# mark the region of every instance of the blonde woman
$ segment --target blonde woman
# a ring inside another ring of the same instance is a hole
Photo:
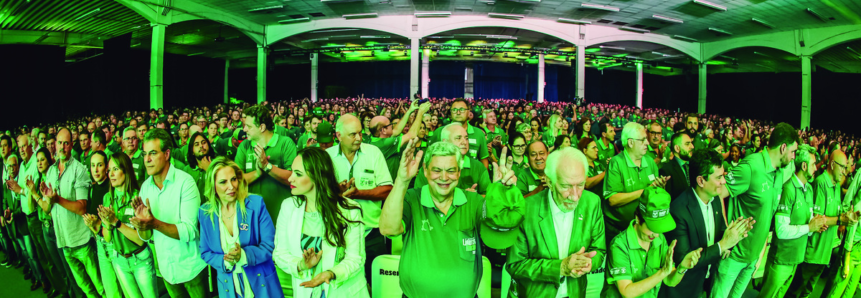
[[[224,157],[217,157],[211,164],[206,173],[205,195],[207,202],[200,207],[199,216],[201,241],[200,245],[201,257],[209,266],[217,271],[218,291],[220,297],[267,298],[284,297],[275,269],[272,257],[275,231],[273,223],[261,196],[257,195],[249,195],[247,182],[242,177],[243,172],[236,163]]]
[[[350,297],[365,298],[369,297],[364,271],[365,254],[364,231],[361,209],[357,203],[342,196],[341,191],[334,175],[334,167],[329,154],[319,148],[309,147],[299,151],[292,164],[293,174],[289,180],[294,197],[290,198],[283,202],[278,222],[275,250],[273,256],[279,268],[292,276],[293,297],[320,297],[333,298]]]
[[[550,116],[547,122],[547,129],[544,133],[542,140],[545,144],[547,148],[552,148],[558,136],[567,134],[567,132],[562,128],[564,119],[556,113]]]

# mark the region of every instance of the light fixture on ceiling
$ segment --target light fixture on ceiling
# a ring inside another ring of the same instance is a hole
[[[581,7],[591,9],[601,10],[608,11],[616,12],[620,11],[620,8],[611,6],[597,4],[587,3],[583,3],[582,2]]]
[[[632,27],[624,26],[623,26],[618,29],[634,32],[640,33],[644,33],[643,34],[651,32],[649,30]]]
[[[710,2],[702,0],[692,0],[693,3],[708,7],[716,10],[723,11],[727,11],[727,7],[723,6]]]
[[[655,51],[650,52],[655,55],[663,56],[664,57],[668,57],[672,55],[662,53]]]
[[[471,7],[467,7],[463,6],[465,7],[455,7],[455,10],[460,11],[473,11],[473,8]]]
[[[437,35],[435,36],[429,36],[426,38],[433,39],[450,39],[455,37],[452,35]]]
[[[773,58],[772,56],[761,52],[754,51],[753,53],[757,55],[764,56],[764,57]]]
[[[768,22],[761,19],[756,18],[752,18],[751,21],[755,22],[763,26],[767,27],[771,29],[774,29],[776,26]]]
[[[387,39],[391,37],[389,36],[360,36],[360,38],[365,39]]]
[[[97,8],[80,16],[75,19],[75,21],[81,20],[81,19],[93,16],[93,15],[98,14],[101,10],[101,8]]]
[[[276,5],[274,6],[263,7],[251,9],[248,10],[249,13],[266,13],[271,12],[275,10],[283,9],[283,5]]]
[[[736,58],[724,55],[718,55],[718,57],[719,57],[731,60],[737,60]]]
[[[768,66],[761,64],[755,64],[755,65],[760,67],[765,68],[771,69],[776,71],[776,68],[769,66]]]
[[[193,56],[205,54],[205,52],[199,52],[195,53],[187,54],[187,56]]]
[[[517,40],[518,38],[514,36],[506,35],[486,35],[486,38],[491,39],[502,39]]]
[[[310,21],[310,18],[306,17],[302,17],[304,18],[291,19],[287,20],[281,20],[277,22],[280,24],[284,24],[297,23],[301,22]]]
[[[612,46],[606,46],[602,45],[598,48],[612,50],[624,51],[627,48],[622,47]]]
[[[301,43],[307,43],[317,41],[326,41],[330,39],[327,37],[320,37],[322,38],[317,38],[305,40],[301,41]]]
[[[429,17],[447,17],[451,16],[451,12],[449,11],[436,11],[434,12],[415,12],[414,16],[420,18]]]
[[[678,24],[684,23],[684,21],[680,19],[674,18],[658,15],[652,15],[652,18],[669,22],[674,23],[680,23]]]
[[[696,42],[699,40],[690,37],[679,35],[674,35],[673,38],[687,41],[692,42]]]
[[[817,18],[821,21],[826,22],[829,20],[817,12],[811,9],[812,8],[807,8],[806,11],[807,12],[813,16]]]
[[[590,24],[593,22],[589,21],[578,20],[563,18],[558,18],[558,20],[557,21],[562,23],[579,24]]]
[[[488,13],[488,17],[496,18],[513,19],[514,19],[518,20],[524,18],[524,16],[522,15],[509,14],[495,13]]]
[[[359,14],[346,14],[342,16],[343,18],[348,19],[370,18],[374,18],[378,17],[378,13],[361,13]]]
[[[709,27],[708,30],[711,31],[722,34],[727,35],[732,35],[732,33],[728,31],[721,29],[713,27]]]
[[[334,45],[327,45],[320,47],[323,48],[339,48],[346,47],[346,45],[341,44],[338,44]]]
[[[855,58],[861,58],[861,53],[858,52],[852,48],[848,46],[847,45],[847,50],[848,50],[853,53],[857,56],[859,56]]]
[[[326,33],[333,32],[352,31],[356,31],[360,29],[354,28],[346,28],[342,29],[332,29],[313,31],[309,33]]]

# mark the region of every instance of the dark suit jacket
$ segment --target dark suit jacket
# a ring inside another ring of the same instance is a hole
[[[703,291],[710,289],[717,271],[721,256],[717,243],[722,237],[726,229],[720,204],[719,198],[715,198],[711,204],[714,214],[715,229],[714,244],[707,247],[705,224],[698,200],[693,189],[689,188],[671,202],[670,213],[676,223],[676,228],[665,234],[668,244],[677,239],[674,255],[674,260],[678,265],[688,253],[699,248],[703,248],[699,262],[685,274],[682,283],[675,287],[661,287],[659,297],[700,297]],[[711,272],[707,281],[706,275],[709,264]]]
[[[665,189],[671,196],[673,201],[686,190],[690,189],[689,183],[684,172],[676,156],[673,160],[666,162],[660,171],[660,175],[665,176],[669,176],[671,177],[667,182]]]

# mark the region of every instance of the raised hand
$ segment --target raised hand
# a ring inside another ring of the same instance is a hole
[[[98,206],[98,215],[100,219],[111,227],[115,226],[118,220],[115,215],[114,211],[110,208],[109,208],[102,205]]]
[[[809,229],[810,232],[814,232],[817,231],[822,232],[823,228],[827,229],[826,220],[825,216],[823,215],[815,215],[810,221],[808,225]]]
[[[99,219],[94,215],[90,214],[85,214],[82,216],[85,224],[88,228],[90,228],[95,234],[98,230],[98,226],[99,228],[100,223]]]
[[[471,187],[463,191],[473,192],[477,192],[476,189],[478,185],[479,184],[473,184]]]
[[[318,263],[322,257],[322,255],[323,251],[321,250],[317,252],[316,253],[314,248],[308,248],[310,249],[303,250],[303,257],[305,268],[314,268]]]
[[[12,192],[17,194],[17,193],[21,192],[21,188],[15,180],[9,179],[10,180],[6,180],[5,182],[7,189],[11,190]]]
[[[492,164],[493,168],[493,177],[492,181],[495,183],[500,182],[506,186],[510,186],[515,184],[517,180],[515,175],[515,171],[512,170],[513,164],[513,159],[509,156],[507,156],[507,147],[503,147],[500,156],[499,163],[495,162]]]
[[[313,288],[318,286],[325,282],[325,283],[329,284],[330,280],[334,278],[334,274],[331,271],[327,270],[315,276],[312,280],[300,283],[300,286],[308,288]]]
[[[258,145],[254,147],[254,149],[258,165],[257,164],[259,170],[265,169],[267,165],[268,167],[269,161],[269,157],[267,156],[265,151],[262,145]]]
[[[688,270],[688,269],[692,269],[698,262],[701,256],[702,248],[698,248],[698,249],[690,252],[685,256],[680,265],[681,268]]]
[[[201,170],[206,171],[207,171],[212,161],[211,158],[211,157],[206,156],[208,157],[204,157],[198,162],[198,166]]]
[[[52,187],[50,183],[46,184],[47,183],[43,182],[40,184],[40,188],[41,194],[49,199],[49,206],[56,202],[55,201],[56,194]]]
[[[136,229],[146,231],[154,229],[154,218],[150,208],[150,203],[148,198],[146,204],[139,204],[135,210],[135,217],[130,219],[131,223]]]
[[[423,156],[423,151],[418,151],[416,154],[416,146],[418,142],[418,138],[414,138],[409,140],[403,152],[399,167],[397,179],[400,179],[406,183],[416,176]]]
[[[665,276],[668,276],[673,271],[674,267],[673,255],[675,246],[676,246],[677,240],[673,240],[669,248],[660,272]]]

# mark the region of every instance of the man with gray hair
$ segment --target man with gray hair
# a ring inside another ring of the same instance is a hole
[[[608,224],[606,228],[607,232],[606,239],[611,239],[626,229],[633,217],[644,189],[650,186],[654,186],[663,188],[670,177],[660,176],[658,167],[652,159],[647,157],[648,145],[645,127],[637,122],[629,122],[622,128],[621,143],[624,148],[622,152],[611,158],[605,180],[604,196],[606,199],[603,210]]]
[[[459,167],[463,175],[460,175],[457,187],[466,191],[477,192],[480,194],[485,194],[491,182],[488,170],[482,163],[468,154],[469,149],[468,136],[467,132],[460,123],[455,122],[444,126],[440,133],[440,141],[454,144],[460,151]],[[415,179],[414,188],[421,188],[428,184],[427,178],[422,175],[418,175]]]
[[[601,200],[599,196],[585,189],[586,175],[589,165],[586,157],[580,150],[569,147],[555,151],[549,155],[545,171],[549,187],[536,195],[527,198],[525,222],[520,226],[516,244],[510,250],[507,269],[516,282],[518,297],[587,297],[587,278],[581,278],[586,274],[594,271],[598,273],[606,253],[605,227],[602,219]],[[595,292],[599,292],[604,281],[604,275],[594,275],[599,278],[591,282],[597,284]],[[534,245],[542,242],[546,245]]]
[[[355,116],[349,114],[341,116],[336,123],[336,137],[340,143],[325,150],[332,159],[336,178],[341,184],[343,195],[352,199],[359,203],[362,209],[363,221],[366,228],[365,235],[365,247],[367,259],[365,263],[365,272],[367,281],[371,279],[371,264],[374,257],[390,252],[390,245],[378,231],[382,202],[389,194],[392,187],[392,179],[384,155],[378,147],[362,142],[362,129],[360,120]]]
[[[412,139],[403,153],[395,185],[386,200],[380,219],[380,232],[386,236],[404,235],[404,244],[399,269],[400,285],[405,297],[416,298],[428,297],[471,298],[476,296],[482,271],[482,243],[493,249],[504,249],[514,244],[517,237],[517,229],[524,218],[525,201],[519,191],[510,187],[516,183],[516,178],[509,164],[498,165],[494,163],[494,182],[485,198],[473,193],[456,188],[461,172],[459,165],[461,158],[461,149],[448,142],[437,142],[428,147],[426,156],[421,152],[416,153],[415,145],[418,140]],[[429,183],[420,189],[409,189],[409,183],[420,171],[420,164]],[[505,160],[505,150],[500,159]]]

